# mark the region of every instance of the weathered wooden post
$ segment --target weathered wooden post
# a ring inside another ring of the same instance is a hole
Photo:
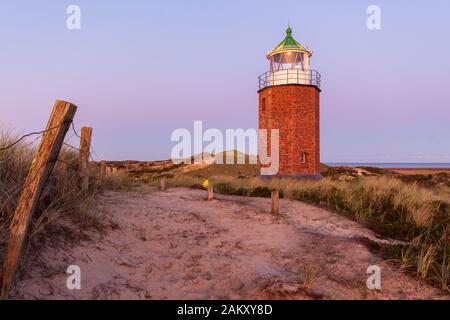
[[[89,189],[89,161],[90,149],[92,134],[93,129],[89,127],[83,127],[81,130],[80,146],[79,155],[79,160],[80,174],[82,190],[87,193]]]
[[[279,213],[279,191],[272,191],[271,196],[271,213],[275,215],[278,215]]]
[[[100,171],[101,180],[103,180],[106,175],[107,166],[105,161],[101,161],[101,165],[99,166],[101,166]]]
[[[210,201],[214,199],[214,190],[213,186],[208,186],[208,196],[207,200]]]
[[[54,106],[44,134],[40,143],[36,154],[33,160],[19,198],[18,203],[10,224],[9,229],[8,246],[4,262],[3,269],[2,289],[0,299],[7,299],[14,277],[20,257],[23,243],[33,214],[36,209],[39,199],[42,194],[48,179],[54,167],[66,134],[70,126],[76,111],[77,107],[71,103],[57,100]]]
[[[162,177],[160,180],[160,189],[163,193],[166,189],[166,177]]]

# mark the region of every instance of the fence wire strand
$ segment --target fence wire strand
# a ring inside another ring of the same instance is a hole
[[[13,181],[14,187],[3,191],[1,196],[2,204],[0,207],[2,212],[7,204],[16,196],[22,192],[25,187],[26,187],[36,179],[37,175],[29,179],[28,174],[18,181]],[[24,148],[30,147],[46,133],[56,129],[67,123],[66,120],[58,125],[41,131],[32,132],[21,136],[13,142],[9,144],[5,147],[0,147],[0,153],[11,149],[16,146],[17,146],[27,138],[32,136],[37,135],[31,142],[21,146]],[[7,153],[6,156],[0,162],[0,166],[7,162],[11,160]],[[51,161],[47,161],[38,168],[37,171],[38,172],[48,163]],[[11,175],[8,179],[12,179]]]
[[[93,162],[99,162],[101,161],[101,157],[99,157],[95,150],[94,145],[93,147],[92,141],[90,145],[89,156]],[[80,140],[81,141],[86,142],[79,134],[80,130],[76,130],[74,122],[72,120],[72,126],[71,126],[74,133]],[[73,148],[75,147],[72,146],[68,146]],[[77,150],[79,150],[79,148],[75,148]],[[94,157],[95,154],[95,159]]]
[[[11,188],[8,190],[4,190],[1,199],[3,203],[0,207],[3,210],[6,205],[16,196],[21,193],[24,188],[35,180],[36,176],[29,179],[28,174],[19,181],[13,181],[15,187]],[[27,138],[35,135],[39,135],[30,142],[22,146],[25,148],[31,146],[43,136],[47,132],[51,131],[60,127],[67,122],[62,122],[62,123],[54,127],[45,130],[33,132],[23,135],[6,146],[0,148],[0,152],[6,151],[18,145]],[[71,124],[70,125],[74,133],[62,144],[76,151],[80,151],[80,148],[74,146],[68,143],[74,136],[78,137],[81,141],[83,140],[79,133],[80,130],[76,130],[74,122],[70,120]],[[94,155],[98,159],[97,162],[101,161],[100,158],[93,147],[91,142],[89,154],[90,159],[95,162]],[[73,169],[77,169],[76,166],[58,157],[54,162],[59,162],[64,164]],[[0,165],[10,160],[8,156],[4,157],[6,158],[0,160]],[[41,165],[41,167],[37,169],[38,173],[44,165],[45,165],[51,162],[49,161]]]
[[[66,122],[63,122],[57,126],[44,130],[37,132],[33,132],[26,134],[22,136],[18,139],[5,147],[0,148],[0,152],[3,151],[5,151],[17,145],[23,140],[28,137],[35,135],[40,135],[39,137],[48,132],[58,128],[64,124]]]

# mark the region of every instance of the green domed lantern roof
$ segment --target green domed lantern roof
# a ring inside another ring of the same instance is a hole
[[[292,37],[292,27],[291,29],[290,25],[286,31],[286,36],[284,40],[278,45],[275,48],[268,52],[267,57],[269,58],[272,56],[276,54],[287,52],[302,52],[307,53],[310,57],[313,53],[308,49],[303,46]]]

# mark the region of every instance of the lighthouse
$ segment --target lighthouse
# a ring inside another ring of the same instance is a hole
[[[277,175],[281,177],[310,178],[316,179],[321,177],[319,173],[320,161],[320,123],[319,106],[321,75],[310,67],[311,50],[303,46],[293,38],[290,26],[286,32],[286,36],[282,42],[266,54],[271,69],[258,77],[259,89],[259,130],[266,130],[270,133],[272,129],[278,129],[279,137],[279,167]],[[268,139],[268,153],[276,151],[270,146],[270,139]]]

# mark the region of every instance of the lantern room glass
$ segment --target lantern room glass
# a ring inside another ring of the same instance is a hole
[[[286,52],[273,55],[270,59],[270,64],[271,72],[275,72],[283,70],[296,69],[305,70],[304,65],[304,54],[301,52],[295,52],[290,51]]]

